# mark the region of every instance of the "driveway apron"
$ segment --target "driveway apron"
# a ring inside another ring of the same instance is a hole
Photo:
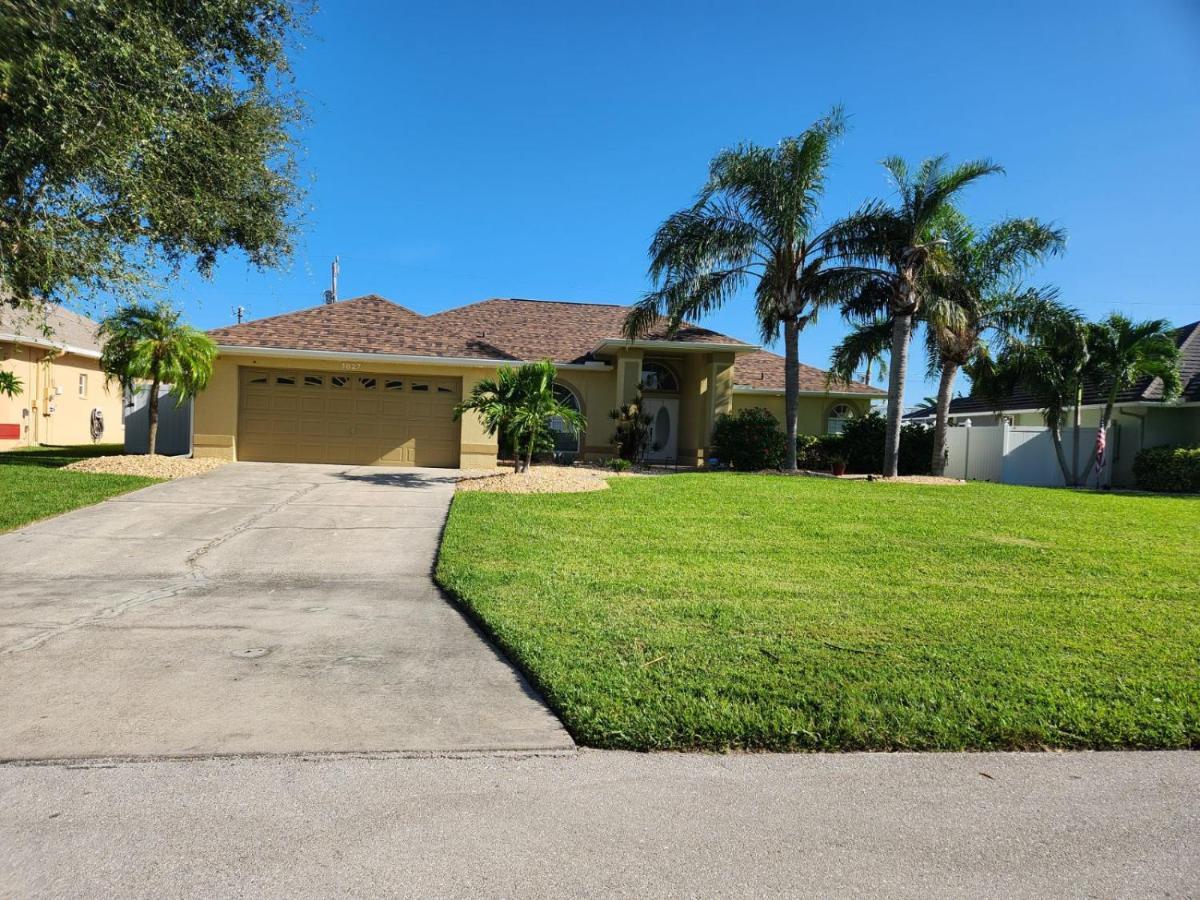
[[[164,483],[0,536],[0,760],[265,754],[570,750],[572,740],[523,678],[440,591],[432,578],[440,535],[454,490],[454,472],[426,469],[237,463],[196,478]]]

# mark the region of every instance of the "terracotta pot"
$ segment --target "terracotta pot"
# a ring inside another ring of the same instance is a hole
[[[832,474],[838,478],[846,474],[846,463],[842,462],[833,462],[831,465]]]

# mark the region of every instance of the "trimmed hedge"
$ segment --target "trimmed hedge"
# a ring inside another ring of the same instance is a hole
[[[786,439],[778,421],[769,411],[759,408],[741,409],[733,414],[722,414],[716,420],[713,431],[713,448],[719,460],[734,469],[742,471],[755,471],[780,467],[785,456]]]
[[[1164,446],[1144,449],[1138,453],[1133,464],[1133,470],[1138,487],[1148,491],[1200,493],[1200,447]]]

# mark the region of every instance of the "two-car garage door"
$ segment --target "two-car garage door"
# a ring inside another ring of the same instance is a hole
[[[461,396],[461,379],[417,375],[241,368],[240,373],[238,447],[237,454],[240,460],[456,467],[459,462],[460,427],[452,413]]]

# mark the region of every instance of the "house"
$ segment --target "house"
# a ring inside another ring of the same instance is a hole
[[[109,384],[99,366],[101,351],[96,322],[51,303],[34,313],[8,301],[0,303],[0,368],[15,373],[23,388],[13,399],[0,393],[0,451],[33,444],[64,445],[91,443],[95,440],[119,444],[124,438],[122,395],[118,385]]]
[[[783,359],[745,342],[693,325],[631,341],[620,337],[627,306],[515,299],[492,299],[424,316],[374,294],[209,331],[220,350],[210,385],[194,402],[194,454],[244,460],[491,468],[497,463],[498,444],[472,415],[456,423],[452,410],[480,379],[494,376],[499,366],[549,358],[559,366],[559,395],[584,413],[587,431],[579,437],[558,433],[557,450],[568,458],[601,459],[613,455],[611,410],[633,398],[640,382],[645,388],[645,411],[653,417],[655,432],[648,459],[697,467],[708,458],[712,423],[718,415],[747,407],[764,407],[783,418]],[[800,428],[807,431],[837,430],[846,418],[862,415],[883,392],[860,383],[826,385],[826,372],[803,366]]]
[[[1119,485],[1133,484],[1132,463],[1140,449],[1163,445],[1200,445],[1200,324],[1199,320],[1176,330],[1176,341],[1180,351],[1182,394],[1174,401],[1164,401],[1160,378],[1144,378],[1117,396],[1113,418],[1113,484]],[[1006,422],[1015,426],[1044,426],[1044,417],[1039,402],[1027,392],[1018,391],[998,402],[975,395],[952,399],[949,414],[950,425],[990,426]],[[1106,398],[1095,385],[1087,385],[1080,405],[1081,423],[1084,427],[1097,428]],[[906,420],[933,423],[936,409],[925,407],[906,414]]]

